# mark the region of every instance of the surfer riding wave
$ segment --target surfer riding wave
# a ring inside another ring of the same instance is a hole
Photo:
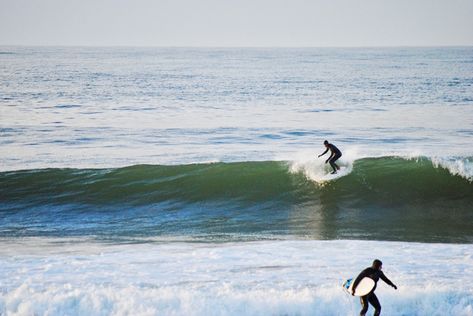
[[[333,172],[330,173],[335,175],[340,168],[335,162],[342,156],[342,155],[341,151],[334,145],[325,140],[324,143],[326,150],[321,154],[317,156],[320,157],[326,154],[329,150],[331,151],[331,155],[330,156],[325,162],[326,163],[330,162],[331,167],[333,168]]]

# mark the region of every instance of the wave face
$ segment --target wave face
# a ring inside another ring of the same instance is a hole
[[[244,238],[255,238],[285,235],[300,235],[318,239],[359,238],[390,240],[459,242],[473,242],[473,184],[468,175],[455,173],[452,169],[426,158],[411,160],[394,157],[360,158],[347,167],[351,172],[333,180],[315,181],[310,177],[315,167],[308,165],[295,168],[293,163],[272,161],[262,162],[218,163],[169,166],[141,165],[115,169],[47,169],[6,172],[0,174],[1,187],[0,191],[2,216],[0,230],[1,236],[57,236],[94,235],[104,237],[144,237],[168,235],[180,235],[208,238]]]

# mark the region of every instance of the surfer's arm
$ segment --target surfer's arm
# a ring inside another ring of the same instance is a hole
[[[361,280],[365,277],[369,275],[365,272],[367,271],[365,270],[361,272],[355,280],[352,287],[352,294],[355,293],[356,288]]]
[[[397,289],[397,286],[390,280],[384,275],[384,274],[383,272],[380,276],[381,279],[386,283],[391,286],[395,289]]]
[[[329,163],[327,162],[330,161],[330,158],[331,160],[334,155],[334,152],[332,151],[328,159],[327,159],[325,163]]]
[[[323,156],[324,155],[327,153],[329,149],[327,148],[323,153],[318,156],[319,157]]]

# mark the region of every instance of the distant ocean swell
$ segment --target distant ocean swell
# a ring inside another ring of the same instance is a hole
[[[395,157],[360,158],[352,162],[341,162],[350,172],[338,178],[329,180],[324,178],[328,165],[299,162],[281,162],[277,161],[197,164],[172,166],[140,165],[114,169],[47,169],[6,172],[0,173],[0,210],[4,215],[0,232],[2,236],[15,235],[56,234],[60,231],[69,234],[94,234],[96,229],[102,232],[113,229],[115,233],[152,235],[173,232],[187,234],[217,232],[224,233],[239,232],[268,232],[276,234],[311,234],[305,224],[317,220],[315,214],[329,216],[335,226],[345,226],[350,232],[350,227],[365,220],[381,228],[385,225],[399,223],[399,229],[430,224],[438,227],[438,236],[447,235],[456,240],[469,239],[473,232],[465,235],[462,229],[470,229],[464,221],[473,219],[473,191],[472,174],[467,174],[472,160],[468,157],[456,162],[441,162],[426,158],[406,159]],[[87,214],[91,222],[85,225],[79,214]],[[135,224],[137,229],[127,230]],[[321,238],[331,238],[330,234]],[[449,224],[448,229],[442,226]]]

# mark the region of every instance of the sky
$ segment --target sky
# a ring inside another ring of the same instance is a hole
[[[353,47],[378,46],[473,46],[473,0],[232,0],[0,0],[0,45],[49,45],[72,46],[164,46],[273,47]]]

